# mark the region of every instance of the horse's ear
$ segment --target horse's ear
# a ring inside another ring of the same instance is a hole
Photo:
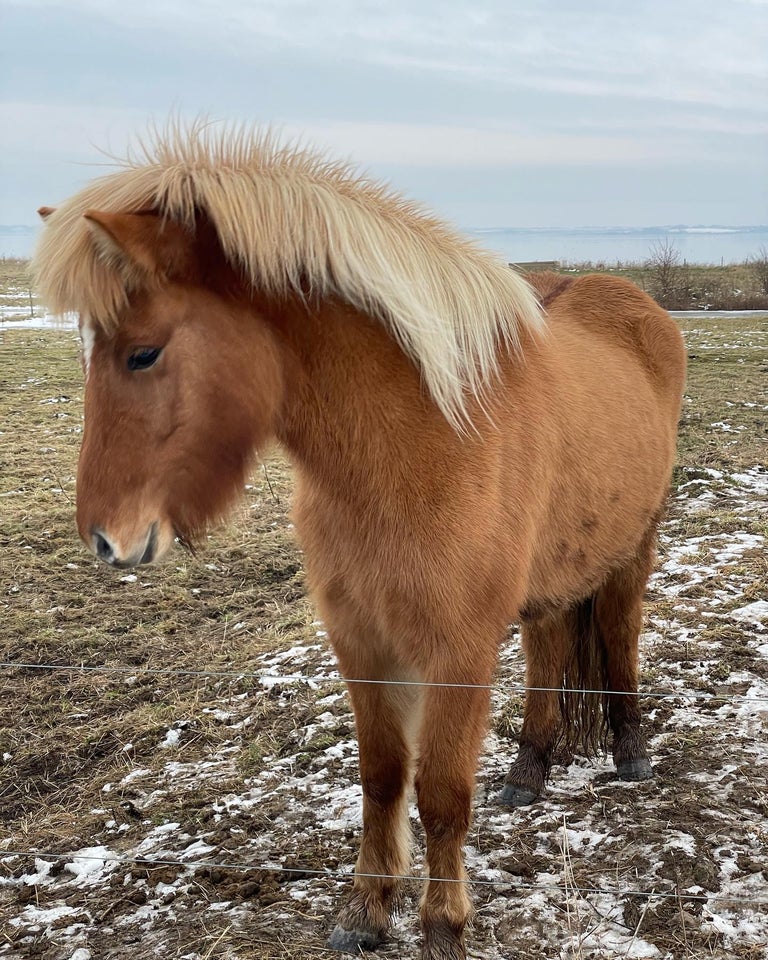
[[[98,251],[107,260],[138,268],[152,275],[169,277],[181,274],[189,270],[193,260],[193,236],[180,224],[162,217],[152,211],[133,213],[117,213],[88,210],[84,215]]]
[[[40,218],[45,221],[55,212],[55,208],[47,206],[41,206],[37,211]]]

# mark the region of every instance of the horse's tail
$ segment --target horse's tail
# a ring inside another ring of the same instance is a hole
[[[574,628],[564,674],[564,686],[560,698],[561,722],[560,752],[568,757],[577,751],[588,757],[607,753],[608,722],[607,671],[604,641],[596,615],[594,595],[578,603],[575,611]]]

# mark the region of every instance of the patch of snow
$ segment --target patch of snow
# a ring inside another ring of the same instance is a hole
[[[118,861],[114,853],[104,846],[96,846],[82,849],[71,854],[72,860],[64,865],[64,870],[75,875],[77,886],[91,886],[103,882],[104,876],[116,868]]]
[[[180,828],[180,823],[176,822],[170,822],[157,826],[152,833],[156,836],[160,836],[167,835],[174,832]]]
[[[758,600],[738,609],[730,611],[729,616],[734,619],[760,626],[764,626],[768,620],[768,601],[762,600]]]
[[[63,905],[47,908],[41,908],[28,904],[21,912],[18,917],[11,918],[9,922],[13,926],[28,926],[35,932],[50,926],[59,920],[65,917],[78,915],[83,912],[79,909]]]
[[[196,840],[187,846],[185,850],[178,854],[179,859],[195,859],[202,858],[216,849],[215,847],[205,843],[203,840]]]
[[[35,872],[30,874],[23,875],[19,880],[24,884],[30,886],[37,886],[44,885],[51,882],[50,874],[55,862],[35,858],[34,862],[35,866]]]
[[[179,744],[181,736],[181,730],[176,728],[172,728],[167,731],[164,741],[163,739],[159,745],[161,749],[167,749],[176,747]]]
[[[696,856],[696,840],[689,834],[674,830],[670,830],[666,834],[667,838],[662,849],[667,850],[678,849],[694,857]]]
[[[119,786],[123,787],[134,781],[150,774],[152,772],[147,768],[136,768],[128,773],[120,782]],[[105,786],[104,790],[107,792]]]
[[[202,712],[215,718],[215,719],[223,722],[233,718],[234,714],[232,712],[217,708],[209,708],[205,707]]]
[[[343,830],[352,827],[360,828],[362,824],[362,790],[358,784],[353,784],[341,789],[324,790],[324,795],[327,799],[325,809],[331,812],[331,817],[318,821],[317,829],[324,830]]]

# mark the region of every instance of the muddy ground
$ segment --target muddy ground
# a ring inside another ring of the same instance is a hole
[[[0,957],[78,960],[125,958],[252,960],[333,957],[323,946],[355,856],[361,814],[354,733],[349,703],[304,589],[301,555],[289,527],[290,473],[277,454],[255,472],[236,517],[196,559],[179,552],[165,566],[125,574],[97,566],[78,543],[73,524],[74,474],[81,424],[82,388],[74,332],[0,329],[0,946]],[[523,811],[502,810],[494,799],[514,754],[522,713],[521,696],[503,692],[524,680],[514,627],[500,663],[491,725],[479,769],[476,812],[466,851],[477,912],[469,944],[472,958],[766,958],[768,938],[768,567],[764,545],[768,530],[768,322],[764,316],[682,319],[691,355],[691,373],[669,517],[662,531],[660,564],[650,586],[642,648],[642,689],[656,692],[642,701],[657,779],[640,785],[617,782],[610,762],[581,760],[554,770],[545,800]],[[383,957],[417,957],[416,903],[420,884],[413,880]],[[415,875],[422,870],[422,838],[414,809]]]

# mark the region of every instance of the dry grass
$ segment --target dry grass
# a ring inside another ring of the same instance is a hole
[[[3,722],[0,732],[0,752],[14,755],[13,775],[3,783],[3,807],[6,814],[25,816],[42,801],[72,810],[90,802],[82,786],[94,787],[155,752],[157,737],[173,718],[189,717],[195,729],[185,749],[185,759],[202,756],[217,744],[218,723],[205,717],[223,695],[247,692],[253,687],[248,677],[157,677],[140,673],[142,669],[182,668],[246,673],[256,653],[308,637],[313,614],[305,598],[299,555],[288,528],[289,474],[283,461],[276,460],[256,472],[245,503],[228,528],[213,534],[199,560],[180,554],[164,568],[142,570],[137,578],[101,570],[79,545],[73,522],[74,479],[81,426],[81,393],[77,341],[71,332],[10,331],[0,335],[0,455],[2,520],[0,524],[0,639],[4,661],[135,668],[137,680],[121,675],[20,670],[3,674]]]
[[[38,303],[33,288],[33,281],[28,260],[13,258],[0,258],[0,329],[1,331],[3,318],[23,318],[41,315],[42,309]]]
[[[585,262],[559,268],[570,275],[599,271],[626,277],[658,299],[667,309],[682,310],[706,309],[718,311],[761,310],[768,309],[768,296],[764,291],[761,276],[756,267],[748,262],[718,266],[686,263],[680,255],[678,262],[671,264],[671,275],[664,282],[658,266],[636,263],[611,264]]]
[[[180,553],[161,568],[140,570],[135,580],[97,565],[79,545],[73,523],[74,478],[81,427],[82,394],[76,337],[70,332],[0,329],[0,656],[5,662],[128,668],[128,674],[3,668],[0,674],[0,843],[56,853],[105,842],[105,812],[125,828],[120,841],[126,850],[148,823],[179,821],[192,836],[203,827],[218,838],[217,856],[238,859],[237,829],[256,837],[286,814],[283,794],[213,830],[212,805],[283,757],[292,757],[295,778],[328,762],[324,753],[332,739],[352,736],[346,701],[329,707],[305,684],[268,694],[247,675],[260,653],[318,643],[312,609],[305,595],[301,559],[289,525],[290,473],[279,455],[255,472],[243,505],[227,528],[213,534],[197,560]],[[735,474],[765,461],[768,331],[765,318],[685,320],[692,355],[675,488],[705,474],[704,467]],[[318,937],[310,951],[299,945],[330,920],[326,907],[292,900],[287,884],[255,869],[250,875],[198,871],[197,895],[213,900],[238,896],[249,916],[243,925],[207,912],[203,924],[182,914],[148,933],[140,948],[164,960],[185,955],[236,960],[326,956]],[[674,957],[724,955],[683,905],[643,902],[625,916],[629,937],[650,935]],[[724,484],[714,509],[689,515],[672,500],[672,536],[681,538],[741,531],[768,536],[768,519],[731,502]],[[734,673],[755,665],[741,633],[714,622],[701,636],[722,646],[728,655],[692,676],[690,687],[716,691]],[[108,950],[110,925],[136,906],[125,867],[90,911],[97,949]],[[351,831],[339,842],[308,833],[301,840],[301,863],[319,867],[351,862],[355,842]],[[768,596],[768,564],[760,551],[746,551],[739,561],[740,603]],[[672,639],[646,666],[645,684],[665,686],[672,661],[678,670],[694,654]],[[511,871],[533,876],[539,827],[532,821],[515,835],[515,850],[530,850]],[[171,728],[180,734],[174,758],[190,775],[172,784],[162,778],[168,754],[158,747]],[[152,802],[128,787],[115,794],[111,786],[139,769],[158,780]],[[661,764],[662,774],[706,746],[692,729]],[[610,799],[606,792],[601,801],[627,824],[644,814],[633,798]],[[24,947],[42,960],[68,957],[53,934]],[[519,700],[494,720],[497,734],[509,738],[520,726]],[[567,873],[576,885],[590,885],[590,864],[567,851]],[[591,929],[591,915],[572,915],[574,957],[581,954],[584,929]],[[226,755],[202,789],[194,776],[195,765],[219,756]],[[648,612],[660,621],[672,615],[669,598],[652,592]],[[306,743],[304,729],[329,710],[337,715],[336,727],[325,727]],[[166,668],[223,672],[222,676],[157,676],[145,671]],[[233,738],[232,721],[221,721],[222,706],[248,724]],[[118,938],[118,946],[95,956],[123,957],[133,949]],[[318,902],[325,904],[336,885],[317,880]],[[503,939],[481,916],[477,935]],[[664,704],[651,724],[654,731],[664,729]],[[0,912],[18,910],[0,895]],[[539,955],[520,944],[522,960]],[[669,824],[675,807],[657,812]],[[396,944],[382,955],[399,956]],[[638,833],[654,829],[646,819]]]

